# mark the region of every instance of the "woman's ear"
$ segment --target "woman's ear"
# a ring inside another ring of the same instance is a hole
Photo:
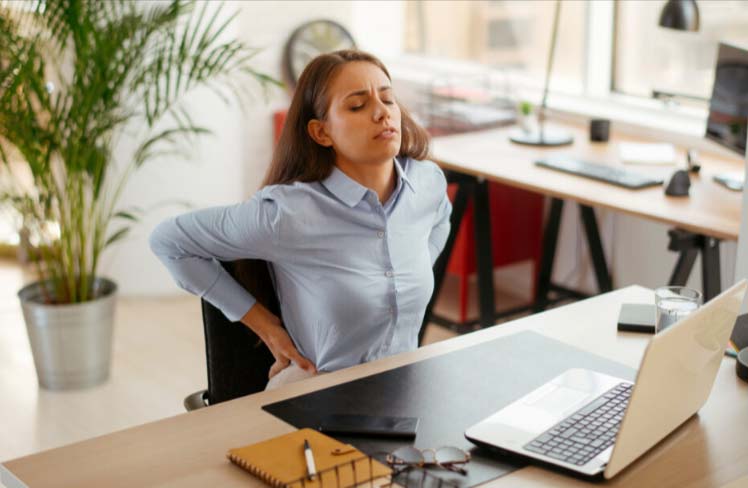
[[[324,123],[316,119],[313,119],[308,122],[307,126],[307,130],[311,138],[318,144],[324,147],[331,147],[333,143],[332,139],[328,136],[324,128]]]

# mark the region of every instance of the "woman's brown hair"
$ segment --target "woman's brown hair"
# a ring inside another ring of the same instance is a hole
[[[266,174],[262,186],[277,184],[289,184],[297,181],[304,182],[319,181],[328,177],[332,171],[335,160],[334,150],[330,147],[324,147],[318,144],[308,135],[307,128],[308,122],[313,119],[325,120],[329,106],[328,88],[333,78],[346,63],[358,61],[369,62],[380,68],[391,81],[391,76],[382,62],[373,55],[357,50],[342,50],[318,56],[309,63],[300,76],[271,164]],[[423,159],[427,157],[429,148],[429,137],[427,132],[414,121],[407,111],[399,103],[401,111],[401,145],[398,156],[406,156],[416,159]]]

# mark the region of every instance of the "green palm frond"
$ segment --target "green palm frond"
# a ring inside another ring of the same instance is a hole
[[[29,192],[13,195],[5,192],[0,199],[20,210],[28,226],[47,239],[38,250],[40,278],[55,283],[49,295],[59,302],[79,302],[91,299],[91,286],[102,250],[125,237],[142,213],[115,208],[131,173],[153,159],[168,154],[188,158],[187,148],[210,131],[194,123],[183,103],[190,91],[206,86],[225,102],[245,102],[250,80],[264,90],[281,83],[253,69],[251,63],[258,50],[225,35],[237,14],[227,15],[222,6],[206,1],[176,0],[146,4],[133,0],[49,0],[26,3],[20,12],[15,3],[0,2],[0,160],[6,168],[12,163],[6,148],[14,148],[26,164],[35,187]],[[112,149],[117,137],[127,125],[142,121],[149,130],[135,150],[129,165],[119,172],[113,167]],[[120,227],[110,232],[109,225],[118,220]],[[60,231],[54,235],[49,234],[50,223]]]

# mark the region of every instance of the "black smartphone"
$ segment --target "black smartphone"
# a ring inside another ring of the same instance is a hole
[[[619,315],[618,324],[618,331],[624,331],[650,333],[655,333],[656,309],[654,304],[622,304]]]
[[[357,436],[391,437],[412,439],[416,437],[419,418],[413,417],[374,416],[345,414],[329,414],[321,420],[318,426],[318,430],[324,433],[340,435]]]

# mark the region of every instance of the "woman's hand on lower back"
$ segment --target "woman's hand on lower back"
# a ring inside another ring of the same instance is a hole
[[[307,372],[316,373],[315,365],[299,353],[287,332],[282,326],[280,319],[258,302],[252,307],[240,321],[246,325],[255,332],[268,347],[275,358],[275,363],[270,367],[269,378],[271,378],[284,369],[292,362]]]

